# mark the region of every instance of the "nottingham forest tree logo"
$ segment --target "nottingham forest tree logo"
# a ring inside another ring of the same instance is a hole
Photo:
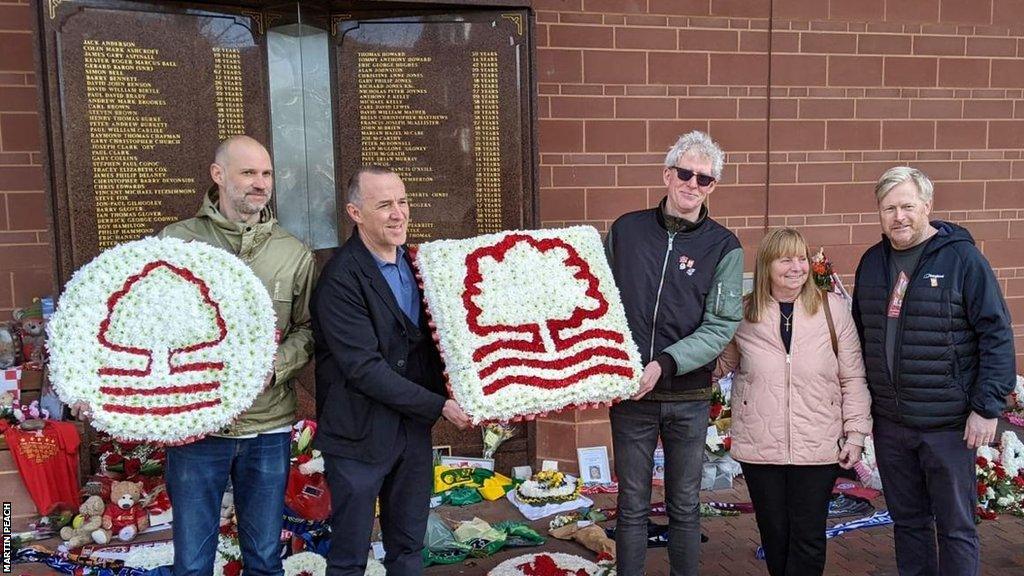
[[[585,226],[554,230],[509,232],[464,240],[428,242],[417,251],[416,261],[423,283],[424,295],[440,347],[453,396],[475,421],[507,421],[572,407],[613,402],[637,390],[641,358],[627,326],[624,311],[596,230]]]
[[[93,425],[121,439],[181,443],[224,427],[254,402],[271,368],[275,349],[275,319],[268,291],[245,264],[228,252],[199,242],[152,238],[121,245],[105,252],[77,272],[60,297],[57,310],[48,327],[52,381],[64,402],[88,401],[94,411]]]

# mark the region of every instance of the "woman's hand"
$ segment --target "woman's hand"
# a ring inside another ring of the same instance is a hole
[[[846,442],[840,451],[839,456],[839,465],[845,469],[852,469],[856,463],[860,461],[863,449],[863,447],[853,444],[850,442]]]

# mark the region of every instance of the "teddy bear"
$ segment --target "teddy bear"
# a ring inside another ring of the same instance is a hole
[[[66,549],[74,549],[86,544],[94,543],[93,533],[102,527],[103,515],[106,506],[102,498],[98,496],[90,496],[79,506],[79,513],[73,520],[71,525],[64,526],[60,531],[60,538],[65,541]]]
[[[93,532],[93,538],[96,543],[103,544],[110,542],[113,536],[124,542],[130,541],[140,532],[150,527],[148,514],[139,502],[142,498],[143,486],[142,482],[116,481],[111,484],[110,500],[103,514],[103,520],[101,528]]]
[[[45,357],[45,321],[38,306],[33,306],[25,309],[15,309],[13,316],[20,324],[21,350],[23,363],[35,367],[42,367]]]

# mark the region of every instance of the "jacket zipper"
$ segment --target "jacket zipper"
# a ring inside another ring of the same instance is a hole
[[[791,353],[787,352],[786,357],[785,403],[787,447],[787,464],[792,464],[791,428],[790,392],[791,382]]]
[[[656,296],[656,300],[653,312],[651,333],[649,362],[654,361],[656,326],[661,297],[663,289],[668,262],[673,246],[675,233],[668,233],[668,241],[667,248],[664,259],[658,288]]]
[[[900,406],[900,373],[901,349],[903,325],[905,314],[905,310],[913,280],[917,275],[918,271],[921,267],[922,260],[926,257],[926,253],[922,253],[917,262],[908,280],[907,288],[902,300],[897,324],[896,341],[894,344],[894,351],[892,372],[891,376],[893,381],[895,405],[896,405],[897,417],[901,423],[903,422],[902,413]],[[891,267],[886,263],[886,270]]]

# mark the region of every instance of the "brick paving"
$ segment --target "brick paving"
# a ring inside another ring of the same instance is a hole
[[[764,563],[754,557],[759,540],[753,514],[744,514],[737,517],[705,518],[701,524],[710,541],[702,545],[701,575],[708,576],[767,575]],[[893,576],[897,575],[893,550],[893,535],[891,526],[864,529],[845,534],[829,541],[828,558],[825,574],[831,576]],[[1024,576],[1024,519],[1005,515],[994,521],[983,522],[979,528],[983,549],[982,574],[989,576]],[[425,572],[426,576],[480,575],[498,563],[519,554],[541,550],[571,553],[592,558],[592,553],[575,543],[550,539],[543,547],[503,551],[490,558],[471,560],[458,565],[429,567]],[[447,520],[467,520],[477,516],[492,522],[509,519],[523,520],[505,499],[462,508],[440,507],[438,512]],[[731,502],[742,502],[748,499],[743,479],[739,478],[732,489],[703,493],[703,499]],[[665,576],[669,574],[666,548],[653,548],[648,551],[647,576]],[[44,575],[57,573],[39,564],[16,565],[14,574]],[[615,495],[599,495],[594,497],[598,506],[614,506]],[[539,531],[545,534],[547,518],[530,524]],[[884,499],[880,497],[873,502],[878,509],[885,509]],[[662,494],[657,487],[652,499],[660,501]],[[46,541],[46,545],[56,545],[54,541]],[[659,522],[665,522],[665,518],[655,518]]]

